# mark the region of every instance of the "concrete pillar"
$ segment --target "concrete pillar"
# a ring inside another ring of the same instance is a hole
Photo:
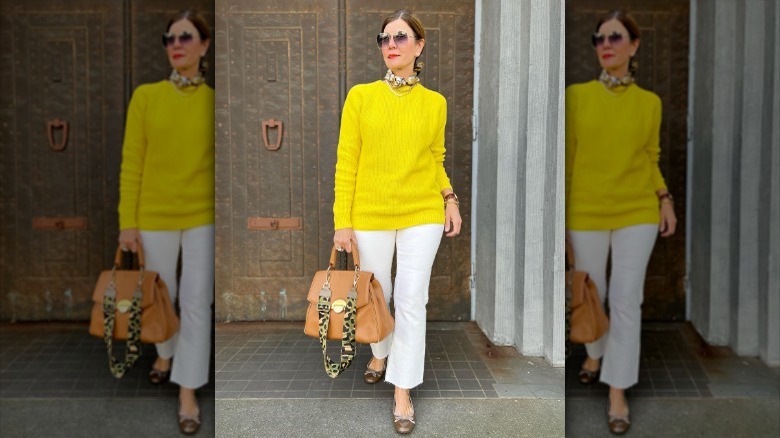
[[[739,355],[759,355],[769,365],[780,365],[780,227],[779,141],[780,99],[778,75],[778,53],[780,49],[778,4],[767,0],[741,2],[719,1],[695,1],[692,26],[696,57],[693,62],[693,122],[691,220],[690,319],[705,339],[715,345],[728,345]]]
[[[564,149],[563,128],[563,5],[561,0],[533,0],[529,1],[480,1],[480,65],[478,96],[476,190],[474,195],[477,206],[475,252],[476,321],[488,336],[497,345],[514,345],[525,355],[545,356],[554,366],[564,366],[564,338],[563,232],[564,222],[563,178]]]
[[[780,120],[780,47],[780,5],[775,4],[773,13],[767,8],[766,16],[768,25],[766,34],[772,39],[767,44],[768,59],[770,70],[764,82],[768,84],[766,92],[771,100],[771,110],[764,113],[766,121],[764,127],[767,131],[769,151],[764,154],[764,162],[767,183],[762,186],[762,195],[763,211],[770,213],[761,215],[766,225],[759,242],[767,245],[766,254],[766,268],[760,272],[759,278],[765,279],[765,283],[759,286],[759,352],[759,356],[767,363],[780,366]]]

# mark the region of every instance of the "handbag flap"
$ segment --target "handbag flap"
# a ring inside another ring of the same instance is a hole
[[[331,302],[340,299],[346,299],[347,295],[353,284],[355,271],[331,270],[330,275]],[[364,271],[360,271],[357,285],[358,299],[357,298],[356,308],[361,308],[369,303],[368,289],[370,283],[374,277],[371,272]],[[307,300],[316,305],[319,299],[319,295],[324,285],[327,274],[326,270],[317,271],[312,281],[309,292],[307,296]]]
[[[140,271],[134,270],[122,270],[116,269],[116,302],[125,299],[132,299],[133,294],[137,286]],[[106,270],[101,272],[93,293],[93,301],[97,303],[102,303],[104,294],[110,283],[112,275],[112,270]],[[143,277],[142,291],[151,292],[154,288],[155,283],[158,281],[159,276],[158,272],[146,270]],[[155,298],[153,293],[144,293],[142,300],[142,308],[146,308],[152,305]]]

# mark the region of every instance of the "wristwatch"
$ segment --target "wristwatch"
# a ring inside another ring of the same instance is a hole
[[[665,200],[663,199],[668,199],[669,203],[673,203],[674,201],[674,199],[670,192],[667,192],[663,194],[658,196],[659,202],[663,202]]]

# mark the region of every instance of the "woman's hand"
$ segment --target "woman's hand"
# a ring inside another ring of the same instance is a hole
[[[337,250],[345,250],[349,253],[351,253],[352,247],[352,241],[356,241],[356,237],[354,232],[352,228],[344,228],[335,231],[333,241],[335,245]]]
[[[131,251],[136,254],[138,246],[141,242],[141,237],[138,228],[128,228],[120,231],[118,240],[122,250],[125,251]]]
[[[462,221],[459,211],[458,205],[452,202],[447,202],[445,209],[445,223],[444,232],[447,237],[453,237],[459,234],[461,229]]]
[[[674,234],[676,229],[677,220],[674,211],[673,204],[670,202],[665,202],[661,201],[660,212],[659,231],[662,237],[668,237]]]

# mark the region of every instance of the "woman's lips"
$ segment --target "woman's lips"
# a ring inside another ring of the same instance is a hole
[[[602,59],[607,60],[605,59],[609,59],[615,56],[612,54],[604,54],[603,56],[602,54]]]
[[[184,55],[182,54],[174,54],[173,57],[173,59],[179,59],[184,57]]]
[[[394,54],[390,54],[389,56],[388,54],[388,59],[394,59],[398,57],[400,57],[400,55]]]

